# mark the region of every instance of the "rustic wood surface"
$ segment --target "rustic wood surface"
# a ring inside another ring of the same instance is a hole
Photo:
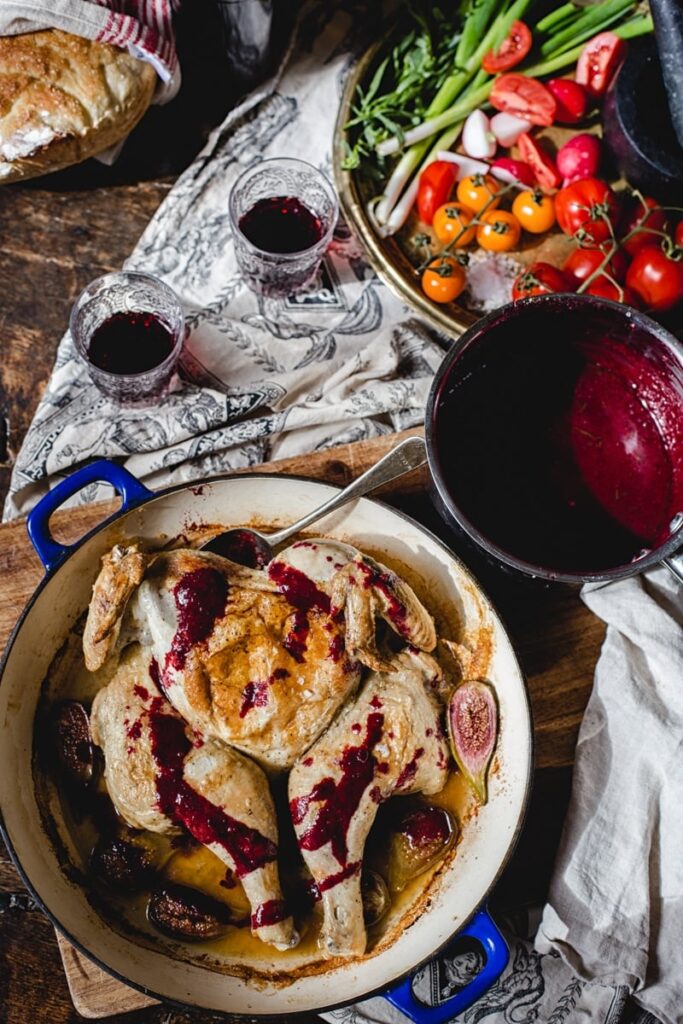
[[[110,169],[93,161],[35,182],[0,188],[0,498],[6,494],[12,463],[46,383],[73,299],[91,278],[120,266],[178,174],[199,149],[212,126],[220,122],[238,93],[223,55],[220,27],[212,0],[194,0],[182,6],[178,34],[184,80],[180,94],[168,107],[151,109],[130,138],[119,161]],[[543,901],[569,792],[572,749],[602,636],[602,627],[581,605],[576,594],[563,588],[548,590],[509,578],[485,565],[460,539],[447,536],[419,485],[414,490],[392,496],[391,501],[445,536],[481,578],[506,620],[529,679],[535,718],[538,764],[530,810],[517,852],[497,887],[493,909]],[[4,1024],[75,1024],[81,1019],[72,1004],[52,926],[28,896],[3,847],[0,851],[0,1021]],[[4,636],[42,572],[38,560],[27,545],[21,524],[0,529]],[[289,469],[342,483],[358,474],[360,453],[336,450]],[[113,1002],[111,1024],[209,1024],[214,1018],[206,1014],[187,1015],[158,1006],[122,1016],[124,1002]],[[91,512],[66,516],[80,531]]]

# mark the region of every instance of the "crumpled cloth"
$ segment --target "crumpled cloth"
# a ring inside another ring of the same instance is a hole
[[[582,976],[629,987],[636,1002],[668,1024],[683,1023],[683,588],[664,567],[582,594],[586,605],[609,625],[596,671],[594,687],[579,731],[572,796],[545,913],[537,939],[538,950],[555,949]]]
[[[180,86],[180,72],[176,51],[172,20],[173,12],[180,6],[180,0],[3,0],[0,4],[0,36],[12,35],[52,28],[58,29],[96,41],[126,48],[133,56],[151,63],[161,80],[155,94],[155,102],[162,103],[172,99]]]
[[[301,157],[330,175],[334,120],[345,75],[356,54],[362,52],[377,30],[375,4],[364,2],[314,0],[302,10],[289,51],[277,73],[227,116],[196,160],[178,180],[142,236],[125,268],[154,273],[174,288],[183,303],[190,332],[182,362],[182,378],[171,393],[151,410],[121,410],[95,390],[67,332],[60,344],[54,369],[16,462],[5,508],[5,518],[25,514],[57,481],[88,460],[101,456],[118,460],[153,489],[275,459],[402,430],[422,423],[430,384],[444,353],[440,346],[378,279],[342,219],[315,283],[307,290],[283,300],[265,299],[247,290],[240,277],[231,242],[227,200],[233,183],[245,168],[269,156]],[[109,488],[93,484],[74,500],[85,502],[111,496]]]

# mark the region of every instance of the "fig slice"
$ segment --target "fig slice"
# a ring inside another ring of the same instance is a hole
[[[447,715],[450,744],[455,761],[482,804],[487,803],[487,777],[488,769],[496,744],[498,728],[498,714],[495,692],[489,684],[476,680],[463,683],[456,688],[449,701]]]
[[[457,824],[446,809],[432,805],[425,804],[417,806],[403,814],[393,826],[389,850],[387,878],[391,892],[399,892],[414,878],[425,872],[439,861],[455,842],[458,832]]]
[[[390,898],[387,886],[383,878],[376,872],[370,869],[363,870],[361,881],[361,890],[364,919],[366,926],[371,926],[379,922],[388,912],[390,904]]]
[[[135,892],[149,887],[155,880],[156,868],[154,852],[150,846],[142,841],[117,836],[100,839],[93,850],[90,859],[90,866],[97,879],[111,888],[127,892]]]
[[[64,701],[56,707],[53,722],[53,736],[57,757],[69,780],[86,786],[93,780],[94,774],[95,756],[88,715],[83,705],[76,701]]]
[[[163,933],[173,938],[189,941],[204,941],[217,938],[225,934],[231,922],[230,910],[227,906],[199,891],[185,886],[175,885],[166,885],[152,893],[147,906],[147,916],[151,924]]]

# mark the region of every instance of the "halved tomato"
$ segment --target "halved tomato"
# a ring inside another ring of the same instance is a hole
[[[457,167],[454,163],[437,160],[427,166],[420,176],[417,199],[417,207],[420,220],[431,226],[436,210],[448,200],[457,179]]]
[[[604,32],[597,35],[586,44],[578,60],[576,75],[576,81],[585,87],[591,96],[597,97],[602,96],[606,91],[624,59],[626,51],[626,44],[621,38],[610,32]]]
[[[482,60],[482,69],[492,75],[508,70],[520,63],[529,52],[532,44],[532,34],[527,25],[521,21],[515,21],[512,25],[508,34],[499,47],[497,51],[489,51]]]
[[[558,187],[562,183],[562,178],[552,157],[540,142],[531,137],[528,133],[524,133],[519,138],[517,143],[522,160],[531,166],[538,184],[545,190],[550,190]]]
[[[556,110],[556,101],[551,92],[539,81],[520,73],[502,74],[494,81],[488,101],[495,109],[513,114],[533,124],[541,126],[550,126],[554,121]]]

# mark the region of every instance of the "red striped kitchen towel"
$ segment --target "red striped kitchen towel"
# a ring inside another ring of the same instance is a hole
[[[173,97],[179,88],[180,76],[172,20],[174,11],[180,6],[180,0],[3,0],[0,4],[0,35],[12,35],[49,28],[59,29],[94,40],[126,48],[131,54],[152,64],[161,80],[154,101],[162,103]]]

